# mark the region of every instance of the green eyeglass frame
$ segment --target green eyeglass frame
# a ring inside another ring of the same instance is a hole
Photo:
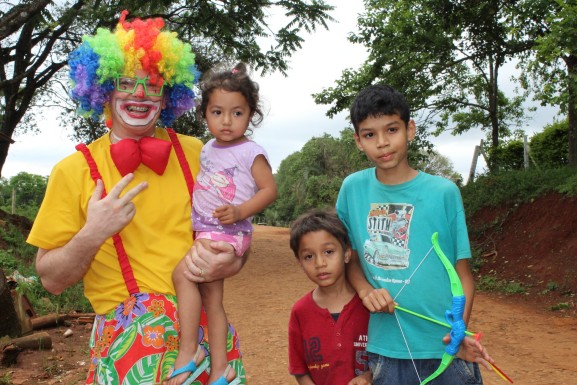
[[[150,77],[142,78],[134,78],[123,76],[117,76],[115,84],[117,91],[129,93],[133,94],[140,83],[143,86],[146,96],[162,96],[163,92],[164,84],[160,86],[150,84]]]

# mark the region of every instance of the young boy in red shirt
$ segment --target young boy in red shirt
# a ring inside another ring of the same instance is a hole
[[[289,323],[289,370],[300,385],[367,385],[372,383],[366,355],[367,331],[369,312],[345,277],[345,267],[351,256],[351,247],[346,229],[334,211],[326,211],[314,210],[299,217],[292,225],[290,236],[290,246],[307,277],[318,285],[315,289],[304,296],[293,305]]]

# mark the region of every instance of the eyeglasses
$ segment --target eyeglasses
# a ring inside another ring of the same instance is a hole
[[[160,81],[161,84],[151,84],[148,77],[141,79],[119,76],[117,76],[116,81],[116,90],[122,92],[130,93],[134,93],[138,85],[142,83],[146,96],[162,96],[164,84]]]

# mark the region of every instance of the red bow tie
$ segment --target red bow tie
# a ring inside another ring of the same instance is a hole
[[[171,142],[151,137],[143,137],[138,141],[131,139],[123,139],[116,143],[110,145],[110,150],[111,156],[117,168],[122,176],[132,172],[142,163],[159,175],[163,174],[167,165],[172,146]]]

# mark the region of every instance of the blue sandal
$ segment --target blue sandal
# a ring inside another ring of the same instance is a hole
[[[202,348],[203,347],[199,346],[195,355],[191,361],[186,365],[180,368],[174,370],[167,380],[169,380],[183,373],[191,373],[189,377],[181,385],[190,384],[194,380],[195,380],[207,369],[209,365],[209,361],[206,356],[197,367],[196,361],[199,355]]]
[[[241,380],[238,376],[230,382],[227,382],[226,378],[228,374],[228,372],[233,368],[229,365],[226,369],[223,375],[216,381],[209,385],[237,385],[241,384]]]

